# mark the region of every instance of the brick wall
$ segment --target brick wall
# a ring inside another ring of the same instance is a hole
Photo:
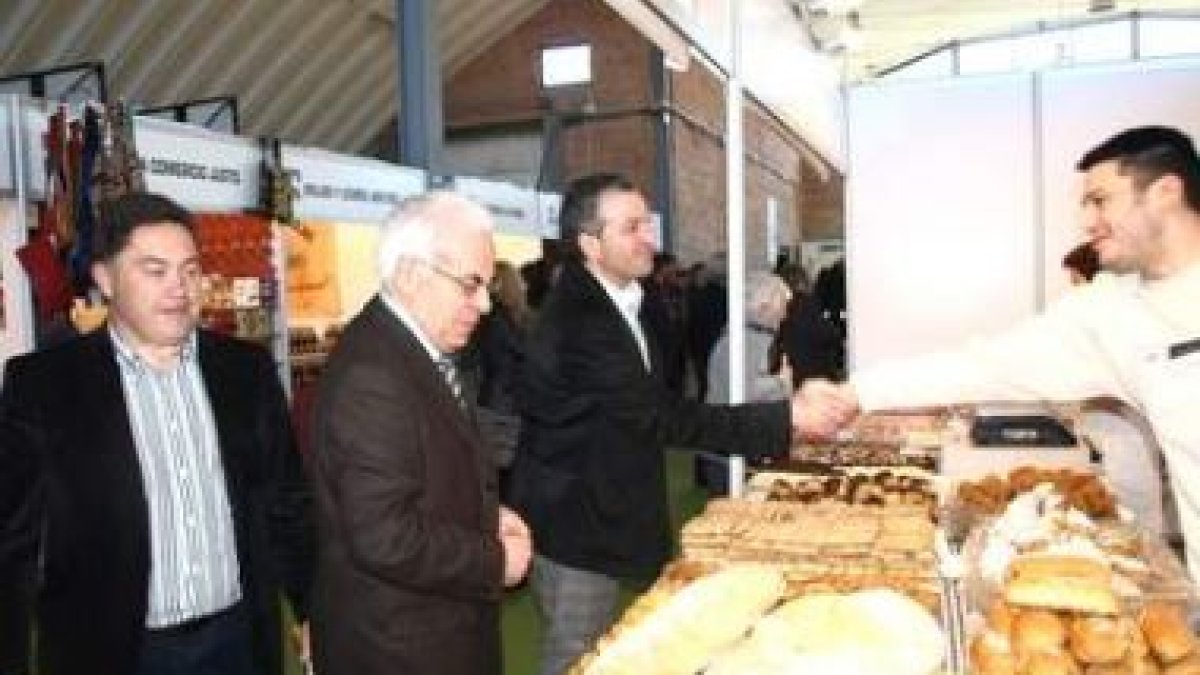
[[[829,174],[824,179],[811,167],[806,163],[802,165],[800,202],[801,206],[803,238],[807,241],[842,238],[845,213],[844,204],[844,180],[839,174]]]
[[[562,179],[568,179],[601,169],[625,172],[655,203],[659,186],[655,185],[655,116],[650,77],[656,53],[651,45],[600,0],[550,0],[544,8],[451,77],[446,86],[443,108],[449,135],[491,129],[504,134],[506,127],[541,119],[551,107],[565,116],[560,138]],[[669,74],[670,105],[677,113],[670,124],[669,143],[673,189],[669,197],[674,216],[673,249],[687,263],[726,249],[725,220],[724,93],[722,82],[700,62],[693,62],[686,72]],[[749,269],[765,268],[766,213],[768,196],[779,200],[782,244],[797,243],[799,222],[840,223],[840,196],[824,185],[809,185],[815,175],[805,169],[797,139],[751,101],[745,111],[747,253]],[[592,44],[593,85],[548,96],[539,89],[539,50],[547,45]],[[819,210],[817,217],[804,212],[811,206]],[[829,202],[836,195],[839,207],[834,210]]]

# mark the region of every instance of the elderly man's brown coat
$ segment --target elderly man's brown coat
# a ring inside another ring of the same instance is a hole
[[[476,675],[500,672],[498,602],[502,594],[503,554],[498,538],[498,493],[494,462],[426,350],[382,300],[375,297],[346,329],[327,365],[318,397],[313,464],[321,535],[312,613],[314,655],[319,675],[425,674]]]

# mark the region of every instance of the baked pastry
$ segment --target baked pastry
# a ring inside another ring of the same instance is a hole
[[[972,672],[982,675],[1017,675],[1017,661],[1010,642],[1007,636],[990,630],[979,634],[971,642],[969,649],[969,656]]]
[[[747,565],[727,568],[691,583],[629,628],[616,632],[616,636],[582,666],[583,675],[635,675],[645,673],[658,673],[664,675],[692,675],[711,659],[713,654],[731,644],[744,634],[751,624],[779,600],[785,588],[785,582],[781,573],[767,566]]]
[[[1151,602],[1144,607],[1139,619],[1139,624],[1152,653],[1164,664],[1172,664],[1193,653],[1195,641],[1193,635],[1179,606],[1163,602]]]
[[[1030,654],[1025,660],[1021,671],[1022,675],[1081,675],[1081,670],[1072,658],[1066,653],[1060,651],[1056,652],[1041,652]]]
[[[1008,571],[1009,578],[1055,578],[1068,577],[1079,580],[1107,584],[1111,579],[1111,571],[1106,563],[1093,558],[1076,555],[1038,553],[1019,556],[1010,564]]]
[[[1119,662],[1124,658],[1129,648],[1131,634],[1134,628],[1128,621],[1116,618],[1093,616],[1082,616],[1071,620],[1068,639],[1071,654],[1082,664],[1110,664]]]
[[[1200,656],[1194,653],[1163,668],[1162,672],[1166,675],[1200,675]]]
[[[1118,663],[1088,666],[1084,675],[1157,675],[1161,672],[1156,662],[1152,658],[1148,657],[1128,657]]]
[[[1032,609],[1020,612],[1013,623],[1012,643],[1017,654],[1022,656],[1038,652],[1060,652],[1066,642],[1067,632],[1064,623],[1054,612],[1042,609]]]
[[[932,615],[923,607],[904,595],[888,589],[870,589],[846,595],[823,593],[801,597],[786,603],[757,622],[750,635],[738,649],[756,649],[766,653],[783,646],[793,652],[795,658],[788,662],[788,668],[768,671],[774,673],[844,673],[890,675],[925,675],[935,670],[942,662],[946,647],[945,636]],[[722,672],[740,672],[722,658]],[[747,662],[745,653],[733,657],[740,663]]]
[[[998,597],[992,603],[989,607],[986,616],[987,626],[993,631],[1007,637],[1011,637],[1017,612],[1014,608],[1010,607],[1003,599]]]
[[[1077,556],[1038,554],[1018,557],[1009,566],[1004,587],[1004,598],[1013,605],[1078,611],[1093,614],[1116,615],[1118,610],[1117,599],[1112,589],[1111,571],[1107,565],[1094,559]]]

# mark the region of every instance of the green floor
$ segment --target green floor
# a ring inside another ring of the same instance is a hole
[[[504,602],[502,615],[504,648],[504,675],[529,675],[535,672],[537,660],[538,636],[538,622],[532,597],[527,588],[523,587],[510,593]],[[681,452],[670,452],[667,456],[667,472],[669,497],[674,521],[677,525],[700,510],[703,506],[707,496],[703,490],[694,486],[691,453]],[[303,671],[295,658],[290,659],[287,675],[302,675]]]
[[[539,631],[536,610],[531,594],[525,587],[510,594],[505,600],[502,614],[504,645],[505,675],[529,675],[536,672]],[[669,452],[667,456],[667,470],[669,501],[677,531],[681,522],[699,512],[707,497],[706,492],[694,485],[691,452]],[[630,594],[625,599],[626,603],[632,598]]]

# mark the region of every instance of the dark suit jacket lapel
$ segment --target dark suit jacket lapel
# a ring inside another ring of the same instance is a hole
[[[578,263],[567,263],[559,280],[575,285],[579,294],[592,302],[599,303],[606,307],[612,321],[617,330],[627,337],[625,341],[634,356],[645,366],[637,339],[625,316],[605,289],[586,267]],[[645,316],[645,303],[643,302],[638,315],[638,322],[646,342],[651,374],[660,372],[659,362],[661,357],[657,353],[656,341]]]
[[[397,316],[379,298],[375,297],[368,308],[374,324],[390,339],[395,341],[402,357],[406,362],[406,372],[415,379],[415,384],[420,391],[427,392],[437,399],[437,404],[431,407],[444,419],[450,427],[479,452],[481,452],[478,433],[468,413],[460,408],[446,381],[419,340]]]
[[[83,416],[75,422],[87,429],[94,443],[89,444],[88,451],[104,454],[99,460],[116,468],[111,474],[118,482],[103,485],[104,499],[113,499],[125,516],[124,526],[135,528],[143,544],[141,553],[145,564],[149,564],[149,512],[141,466],[138,458],[120,372],[108,327],[104,326],[85,337],[86,347],[82,357],[85,362],[78,372],[90,374],[73,385],[85,388],[79,397],[79,401],[90,402],[75,411],[64,411],[64,414]]]
[[[91,412],[97,416],[89,422],[97,432],[99,441],[95,447],[119,454],[124,461],[132,462],[132,469],[139,471],[132,430],[118,364],[109,332],[105,326],[85,338],[89,345],[85,358],[90,366],[87,372],[96,374],[82,379],[77,386],[87,387],[93,391],[83,393],[79,400],[104,402],[103,405],[87,408],[79,412]]]

